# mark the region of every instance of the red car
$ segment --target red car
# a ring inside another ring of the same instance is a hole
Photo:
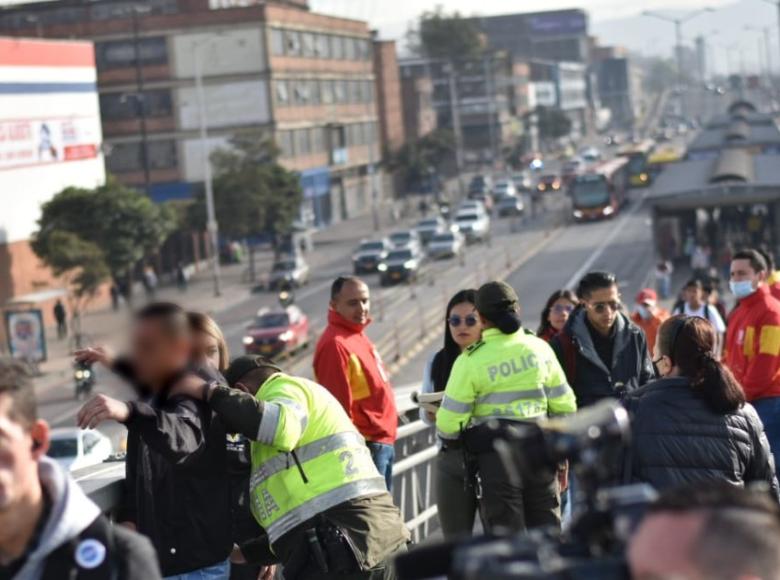
[[[309,319],[296,305],[291,305],[284,308],[265,308],[260,310],[252,324],[248,326],[243,341],[246,354],[253,354],[276,358],[293,354],[309,345]]]

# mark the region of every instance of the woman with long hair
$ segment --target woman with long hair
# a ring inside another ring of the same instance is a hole
[[[190,310],[187,315],[190,326],[193,333],[193,359],[199,363],[209,363],[222,373],[229,367],[229,351],[223,334],[217,323],[207,314]]]
[[[445,317],[444,346],[430,358],[424,372],[422,392],[442,392],[446,385],[454,362],[465,349],[479,340],[481,335],[481,323],[475,307],[476,290],[466,289],[458,292],[452,297],[447,305]],[[474,488],[467,482],[462,453],[441,453],[437,455],[436,468],[435,489],[439,510],[439,517],[445,538],[451,538],[472,533],[478,507]],[[436,416],[421,409],[421,417],[427,424],[433,424]]]
[[[625,468],[627,479],[649,483],[660,490],[683,484],[694,484],[699,481],[723,480],[741,487],[754,481],[769,484],[774,496],[778,498],[778,486],[769,445],[761,422],[754,408],[746,402],[743,390],[728,368],[719,361],[715,352],[716,334],[713,325],[703,318],[678,315],[667,320],[660,326],[654,354],[654,363],[661,378],[642,387],[628,397],[626,405],[632,416],[632,443]]]
[[[570,315],[574,310],[579,302],[574,292],[567,289],[562,289],[554,291],[548,299],[544,308],[541,314],[541,321],[536,333],[538,337],[548,342],[563,329]]]

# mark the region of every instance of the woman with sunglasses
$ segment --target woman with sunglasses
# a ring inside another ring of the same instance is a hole
[[[466,289],[458,292],[449,300],[446,310],[443,348],[432,355],[425,367],[422,388],[423,392],[442,392],[446,385],[454,362],[463,351],[480,339],[482,327],[475,305],[476,290]],[[437,455],[436,466],[435,490],[439,513],[439,517],[444,536],[448,539],[471,534],[473,529],[478,506],[474,488],[467,481],[462,454],[457,452],[451,453],[442,451]],[[435,421],[434,414],[421,409],[421,420],[432,425]]]
[[[768,484],[774,497],[778,498],[778,486],[769,445],[761,422],[754,408],[746,402],[743,390],[730,371],[718,360],[715,351],[716,337],[714,327],[704,318],[679,315],[667,320],[660,326],[653,359],[661,379],[649,383],[629,396],[625,404],[632,416],[632,443],[625,465],[626,479],[649,483],[660,490],[680,485],[712,480],[722,480],[741,487],[755,481]]]
[[[576,295],[571,290],[563,289],[555,291],[549,298],[541,314],[541,322],[536,334],[540,338],[548,342],[563,329],[569,317],[576,307],[578,303]]]

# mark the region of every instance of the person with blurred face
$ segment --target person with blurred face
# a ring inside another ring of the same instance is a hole
[[[577,293],[582,305],[568,320],[564,329],[553,338],[551,344],[577,397],[578,409],[593,404],[604,398],[619,398],[649,381],[654,375],[651,357],[644,332],[623,313],[618,284],[613,274],[605,272],[592,272],[585,275],[578,285]]]
[[[379,472],[386,478],[388,490],[392,483],[392,469],[398,420],[394,395],[387,371],[376,348],[364,332],[370,321],[370,299],[368,286],[357,277],[345,276],[336,279],[332,285],[327,327],[317,343],[313,363],[316,380],[337,398],[359,431],[365,438]]]
[[[734,254],[731,266],[730,289],[739,302],[730,315],[726,341],[725,362],[744,390],[748,401],[752,403],[764,424],[767,436],[775,456],[775,464],[780,457],[780,303],[772,297],[766,283],[768,267],[762,255],[755,250],[742,250]]]
[[[775,500],[758,490],[751,491],[720,482],[700,483],[674,489],[664,494],[650,507],[630,540],[627,556],[632,580],[780,580],[780,510]]]
[[[670,315],[668,311],[658,306],[657,301],[657,294],[653,289],[647,288],[640,291],[635,298],[635,309],[631,316],[632,322],[642,329],[645,334],[649,351],[652,353],[655,346],[658,330],[660,326]]]
[[[97,580],[153,580],[161,578],[154,551],[148,540],[126,529],[114,528],[70,476],[53,460],[46,456],[49,446],[49,428],[46,422],[38,418],[34,391],[26,367],[18,361],[5,358],[0,360],[0,578],[16,580],[65,580],[87,577]]]
[[[726,330],[726,325],[716,307],[708,303],[703,284],[699,279],[692,279],[685,284],[682,294],[684,303],[673,311],[674,315],[682,314],[686,316],[695,316],[703,318],[711,323],[716,332],[716,346],[715,351],[718,357],[722,353],[723,340]]]
[[[538,337],[548,342],[563,329],[570,316],[576,308],[578,303],[576,295],[570,290],[562,289],[554,292],[549,298],[542,312],[540,325],[536,333]]]
[[[126,402],[99,394],[83,406],[77,417],[79,427],[94,428],[104,421],[113,419],[128,427],[128,478],[126,484],[131,491],[123,518],[151,539],[157,551],[162,571],[166,578],[185,580],[205,577],[227,579],[230,573],[228,558],[232,548],[230,490],[226,451],[226,433],[223,425],[206,404],[183,395],[170,395],[171,390],[180,382],[191,377],[214,384],[224,384],[224,380],[210,364],[200,365],[193,362],[196,340],[187,313],[175,304],[152,303],[137,313],[132,335],[129,363],[136,380],[148,388],[150,396],[145,400]]]

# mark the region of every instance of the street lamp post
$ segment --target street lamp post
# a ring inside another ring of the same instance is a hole
[[[208,122],[206,108],[206,103],[202,75],[201,49],[204,41],[195,43],[193,52],[195,80],[199,114],[199,131],[202,151],[204,156],[204,175],[207,218],[207,229],[212,250],[212,267],[214,283],[214,295],[218,297],[221,293],[221,280],[218,225],[215,212],[212,177],[210,158],[210,147],[208,139]]]
[[[764,72],[768,78],[771,77],[771,63],[769,46],[770,40],[770,31],[769,27],[759,27],[747,25],[743,28],[747,31],[752,31],[761,33],[761,36],[757,36],[757,52],[758,74],[762,73],[761,68],[764,68]],[[761,61],[764,60],[764,67],[761,67]]]
[[[651,11],[642,11],[643,16],[653,17],[674,24],[675,28],[675,51],[677,74],[677,89],[679,94],[682,117],[686,117],[685,104],[685,100],[683,96],[683,78],[682,45],[683,40],[682,31],[682,25],[686,22],[706,12],[714,12],[714,8],[706,7],[701,9],[691,12],[681,17],[672,17],[659,13]]]

